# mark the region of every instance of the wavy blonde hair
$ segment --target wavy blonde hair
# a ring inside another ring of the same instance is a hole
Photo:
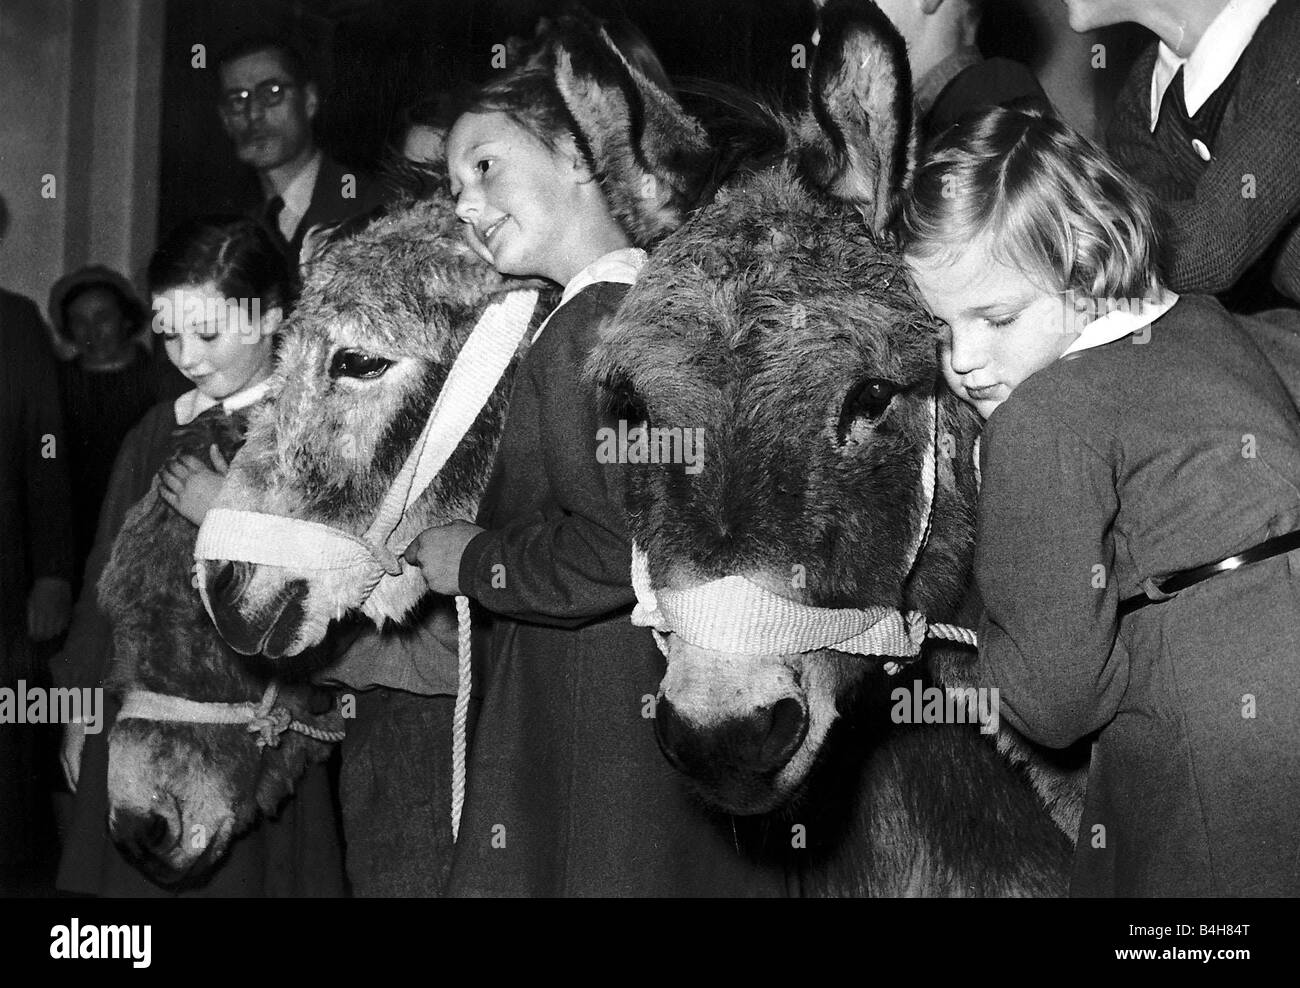
[[[958,251],[986,235],[997,260],[1025,273],[1046,288],[1098,299],[1149,299],[1161,293],[1154,202],[1147,192],[1120,170],[1100,148],[1062,122],[1034,111],[994,107],[955,125],[928,150],[900,217],[906,255],[928,259]]]

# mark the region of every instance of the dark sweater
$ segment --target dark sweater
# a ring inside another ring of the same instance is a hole
[[[1155,43],[1138,58],[1118,98],[1108,145],[1120,164],[1158,197],[1168,214],[1162,254],[1166,280],[1174,290],[1224,294],[1233,289],[1261,262],[1277,291],[1290,301],[1300,300],[1300,102],[1300,3],[1278,2],[1262,22],[1233,75],[1223,85],[1232,89],[1224,108],[1188,123],[1172,112],[1164,112],[1155,135],[1150,132],[1150,91],[1158,47]],[[1203,140],[1213,158],[1205,163],[1192,145],[1192,138]],[[1233,306],[1252,310],[1259,306],[1235,297]],[[1166,104],[1178,96],[1171,85]]]
[[[1220,559],[1300,526],[1300,416],[1289,390],[1300,377],[1300,313],[1275,314],[1267,320],[1231,316],[1212,298],[1187,296],[1151,327],[1149,343],[1128,337],[1055,363],[1026,380],[990,418],[984,436],[976,579],[987,610],[980,629],[980,653],[989,684],[1001,687],[1001,715],[1030,738],[1059,748],[1097,733],[1072,886],[1075,895],[1297,895],[1300,886],[1300,764],[1294,740],[1300,728],[1300,551],[1243,567],[1119,618],[1118,601],[1140,592],[1144,581]]]
[[[756,868],[735,851],[730,824],[701,810],[659,750],[645,708],[656,694],[665,666],[649,631],[631,624],[630,550],[616,467],[596,460],[598,417],[594,389],[581,375],[602,321],[610,317],[627,288],[603,282],[582,290],[556,312],[520,366],[494,472],[477,521],[490,530],[471,541],[460,562],[459,586],[496,615],[488,654],[474,669],[485,691],[471,750],[470,781],[449,887],[452,895],[609,896],[771,895],[784,891],[784,876]]]

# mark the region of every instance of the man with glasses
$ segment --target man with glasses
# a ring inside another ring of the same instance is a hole
[[[290,45],[276,38],[260,37],[246,40],[224,52],[217,61],[221,88],[218,106],[221,119],[239,160],[255,168],[262,190],[261,216],[281,235],[289,257],[298,263],[306,236],[315,229],[332,226],[352,216],[366,212],[383,202],[379,186],[369,175],[345,167],[319,150],[312,127],[320,102],[317,85],[307,61]]]

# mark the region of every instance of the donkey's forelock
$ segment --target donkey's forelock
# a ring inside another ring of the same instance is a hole
[[[510,283],[478,258],[466,243],[450,198],[440,196],[395,210],[347,238],[330,244],[313,266],[306,281],[301,303],[288,328],[289,332],[329,333],[336,340],[362,345],[381,346],[403,352],[415,349],[415,342],[443,338],[442,328],[462,325],[466,312],[480,308],[485,297],[504,290]],[[449,341],[458,347],[460,339]]]

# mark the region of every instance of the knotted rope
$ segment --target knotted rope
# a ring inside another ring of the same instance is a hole
[[[273,680],[267,687],[260,701],[232,703],[197,701],[181,697],[144,690],[130,690],[125,695],[117,720],[139,719],[163,722],[245,725],[249,733],[255,734],[258,747],[278,747],[285,731],[291,730],[321,742],[334,743],[343,740],[346,731],[320,728],[295,719],[287,708],[277,703],[279,687]]]
[[[532,317],[539,293],[520,289],[489,305],[460,350],[416,443],[390,487],[365,535],[358,537],[321,523],[244,510],[212,509],[204,519],[195,548],[195,559],[233,560],[319,572],[343,569],[363,572],[362,604],[383,580],[398,578],[404,569],[401,556],[411,539],[399,540],[393,536],[410,506],[423,494],[474,423],[496,387],[514,355]],[[452,834],[457,837],[466,788],[467,716],[472,673],[469,600],[457,595],[458,635],[458,692],[454,714]],[[205,608],[212,614],[205,584],[199,583]]]

